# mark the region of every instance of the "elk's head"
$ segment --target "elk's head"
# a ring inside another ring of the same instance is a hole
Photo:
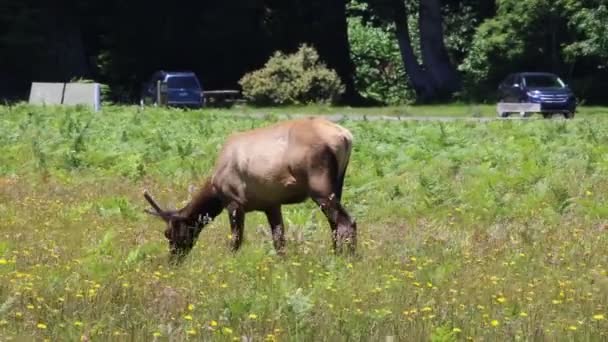
[[[181,215],[179,211],[171,210],[163,210],[151,196],[147,191],[144,191],[144,196],[154,210],[145,210],[147,213],[160,218],[166,222],[167,227],[164,233],[169,242],[170,256],[172,262],[180,262],[191,250],[196,240],[199,231],[198,227],[198,222],[193,222],[188,218]]]

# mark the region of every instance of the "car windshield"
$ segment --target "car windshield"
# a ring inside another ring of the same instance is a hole
[[[168,79],[168,88],[199,88],[199,86],[195,78],[191,76],[173,76]]]
[[[527,87],[538,88],[562,88],[566,85],[557,77],[549,75],[529,75],[524,77],[525,81]]]

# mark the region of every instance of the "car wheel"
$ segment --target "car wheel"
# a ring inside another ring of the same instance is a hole
[[[544,119],[552,119],[553,115],[554,114],[548,113],[544,113],[542,114]]]
[[[565,112],[564,115],[565,118],[568,119],[573,119],[575,114],[574,112]]]
[[[507,118],[513,113],[507,112],[503,112],[497,111],[497,116],[500,118]],[[504,103],[506,102],[504,98],[500,98],[498,101],[498,104]]]

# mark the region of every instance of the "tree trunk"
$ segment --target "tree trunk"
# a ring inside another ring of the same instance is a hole
[[[55,53],[55,63],[57,76],[59,80],[68,81],[73,78],[86,77],[89,75],[88,65],[84,47],[81,28],[75,21],[65,21],[64,26],[51,33],[51,38],[49,41],[50,47]]]
[[[418,101],[427,102],[435,97],[436,90],[428,73],[419,64],[415,55],[411,44],[411,40],[408,28],[408,21],[406,8],[403,0],[391,0],[394,21],[396,29],[396,36],[400,50],[402,59],[406,73],[413,88],[416,93]]]
[[[345,93],[343,97],[343,101],[351,104],[360,104],[362,99],[361,95],[356,90],[354,81],[355,67],[350,54],[350,46],[348,38],[348,30],[346,14],[346,4],[348,0],[326,0],[322,2],[320,13],[315,13],[314,16],[321,16],[321,24],[311,38],[314,42],[322,59],[326,62],[329,67],[335,70],[340,77],[345,86]]]
[[[441,4],[439,0],[419,0],[419,24],[421,51],[423,63],[438,91],[437,95],[442,98],[447,98],[455,92],[460,90],[462,85],[460,76],[450,59],[444,41],[444,34],[442,24]]]

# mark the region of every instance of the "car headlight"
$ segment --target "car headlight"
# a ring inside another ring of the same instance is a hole
[[[540,93],[534,92],[529,91],[528,93],[527,91],[527,95],[532,98],[538,98],[540,97]]]

